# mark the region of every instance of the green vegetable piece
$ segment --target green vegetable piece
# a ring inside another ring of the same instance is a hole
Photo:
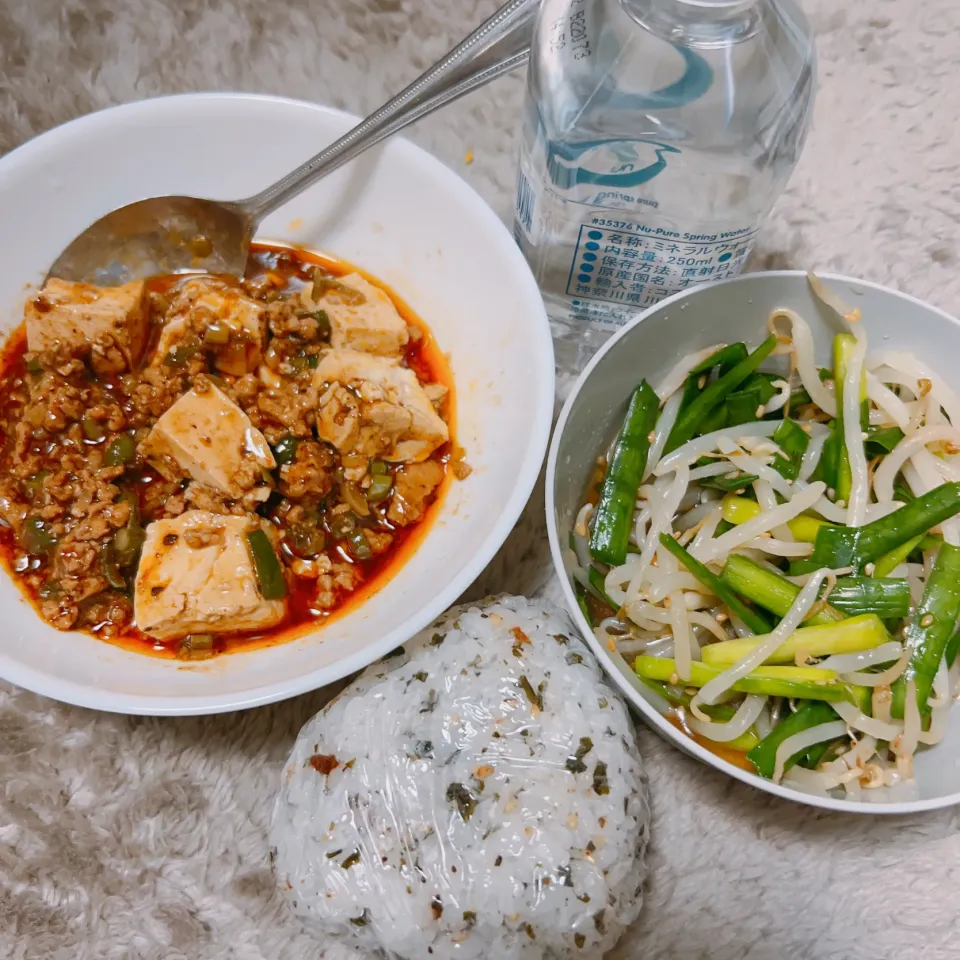
[[[731,427],[757,421],[762,415],[762,405],[759,391],[754,388],[742,391],[733,392],[728,395],[725,403],[726,417],[725,425]]]
[[[812,746],[796,760],[796,764],[807,769],[815,770],[817,768],[833,745],[840,741],[824,741]]]
[[[922,534],[911,538],[896,548],[878,558],[874,566],[873,577],[885,577],[901,564],[905,562],[909,556],[921,543],[924,538]]]
[[[230,340],[232,330],[224,324],[216,323],[211,323],[205,330],[203,339],[205,344],[212,345],[226,345]]]
[[[816,467],[811,477],[811,481],[823,481],[830,488],[836,490],[838,481],[838,474],[842,443],[842,437],[837,420],[833,420],[828,424],[829,434],[823,446],[821,454]]]
[[[190,634],[181,641],[178,651],[178,658],[186,660],[205,660],[214,657],[214,637],[210,634]]]
[[[941,547],[925,587],[921,601],[904,630],[904,644],[914,650],[904,679],[913,679],[916,687],[917,704],[924,727],[928,725],[931,709],[928,703],[932,691],[933,681],[949,643],[955,634],[960,612],[960,547],[945,543]]]
[[[586,600],[586,592],[580,583],[575,583],[575,593],[578,605],[587,623],[592,627],[595,625]]]
[[[727,410],[724,404],[720,404],[707,414],[695,431],[695,436],[708,434],[725,427],[727,423]]]
[[[198,349],[196,345],[179,345],[171,348],[162,362],[166,366],[183,366],[196,354]]]
[[[728,558],[720,578],[727,587],[780,617],[785,616],[802,589],[774,571],[759,565],[739,554],[731,554]],[[809,618],[805,623],[812,625],[831,623],[843,619],[843,615],[827,606]],[[769,627],[762,631],[754,630],[755,634],[769,632]]]
[[[865,445],[867,457],[871,458],[890,453],[905,436],[899,427],[870,427]]]
[[[837,719],[839,715],[826,703],[814,701],[804,704],[794,713],[781,720],[773,729],[747,756],[754,765],[760,775],[768,779],[772,779],[775,769],[777,749],[787,738],[803,731]],[[790,757],[784,765],[784,770],[788,769],[807,753],[805,749]]]
[[[376,458],[372,458],[369,462],[368,467],[368,471],[371,476],[384,476],[389,475],[389,464],[384,460]]]
[[[290,435],[285,435],[279,439],[272,449],[275,461],[281,466],[291,463],[295,460],[298,446],[299,446],[299,439]]]
[[[905,503],[909,503],[916,499],[913,493],[906,487],[902,484],[896,482],[893,487],[893,499]]]
[[[370,486],[366,492],[366,499],[371,503],[379,503],[386,499],[391,493],[393,486],[393,478],[388,474],[384,475],[380,474],[372,477]]]
[[[32,501],[41,495],[43,490],[44,482],[50,475],[49,471],[41,471],[26,480],[23,485],[28,499]]]
[[[696,375],[710,372],[715,367],[720,367],[721,375],[727,372],[743,361],[748,355],[748,350],[746,344],[742,342],[737,342],[723,347],[689,370],[691,375]]]
[[[772,628],[770,621],[765,617],[745,604],[731,587],[699,561],[694,558],[677,540],[666,534],[660,534],[660,542],[693,576],[726,604],[732,613],[741,619],[754,633],[761,634],[768,633]]]
[[[323,529],[309,518],[301,522],[290,524],[286,530],[286,538],[293,552],[302,557],[312,557],[320,553],[326,547],[326,535]]]
[[[97,421],[88,417],[84,417],[81,422],[81,427],[85,438],[89,441],[94,442],[98,442],[104,438],[104,430],[101,424]]]
[[[950,638],[945,651],[945,656],[947,660],[948,666],[952,666],[960,649],[960,629]]]
[[[29,373],[36,375],[42,373],[43,370],[39,356],[33,356],[26,362],[26,368]]]
[[[948,482],[906,504],[894,513],[858,528],[851,528],[843,526],[823,527],[818,532],[811,561],[818,567],[838,568],[848,566],[859,568],[932,528],[960,512],[960,482]]]
[[[346,535],[346,539],[355,558],[359,560],[369,560],[372,556],[372,551],[362,529],[356,528]]]
[[[349,512],[336,515],[329,519],[329,523],[328,528],[331,535],[334,539],[341,540],[345,539],[357,527],[357,518],[355,514]]]
[[[836,483],[835,487],[837,499],[848,500],[851,492],[852,477],[848,452],[845,445],[843,421],[843,388],[850,359],[857,340],[851,333],[839,333],[834,339],[833,351],[834,355],[834,379],[837,407],[837,434],[840,440]],[[865,397],[865,373],[861,389]]]
[[[318,325],[317,334],[318,338],[325,340],[329,340],[332,330],[332,325],[328,314],[324,309],[320,309],[310,314],[316,320]]]
[[[127,434],[120,434],[107,446],[104,457],[105,466],[117,466],[124,465],[132,461],[136,454],[136,445],[132,437]]]
[[[617,611],[618,605],[613,602],[606,593],[605,588],[605,577],[595,568],[591,566],[588,570],[588,577],[590,584],[598,595],[598,599],[609,606],[612,611]]]
[[[731,688],[734,692],[817,700],[858,702],[856,689],[851,685],[839,680],[835,672],[812,667],[770,666],[764,665],[737,681]],[[635,673],[644,678],[664,682],[673,682],[678,677],[675,660],[660,657],[638,656],[634,663]],[[721,674],[725,668],[719,668],[695,661],[692,665],[690,679],[680,681],[687,686],[700,687]]]
[[[702,388],[700,384],[703,378],[704,386],[707,378],[707,374],[691,374],[687,378],[684,384],[683,393],[679,409],[683,410],[698,396]]]
[[[775,652],[767,659],[766,663],[793,663],[798,653],[819,657],[842,653],[852,653],[875,648],[890,639],[886,629],[879,617],[874,614],[866,614],[835,622],[802,627],[793,632]],[[766,639],[763,635],[708,644],[702,650],[703,661],[710,665],[725,667],[735,664]]]
[[[704,478],[699,481],[701,486],[719,490],[727,493],[736,492],[746,488],[758,479],[758,476],[738,472],[731,463],[731,471],[734,476],[720,475]],[[714,458],[704,457],[697,460],[695,466],[699,467],[717,462]]]
[[[797,422],[785,418],[778,426],[773,436],[773,441],[783,452],[784,456],[779,453],[774,456],[772,463],[773,468],[787,479],[795,480],[798,476],[802,460],[810,441],[809,436]]]
[[[759,367],[776,346],[776,338],[771,336],[731,370],[706,387],[684,412],[680,413],[667,441],[664,453],[668,453],[690,440],[696,435],[698,427],[710,412],[723,403],[725,399]]]
[[[52,551],[57,545],[57,538],[50,532],[42,518],[35,516],[27,516],[23,523],[21,537],[22,546],[33,556],[42,556]]]
[[[287,584],[279,561],[266,533],[262,528],[247,533],[246,537],[257,580],[263,597],[268,600],[282,599],[287,593]]]
[[[115,550],[112,542],[102,544],[100,551],[101,568],[106,579],[110,586],[117,590],[126,591],[127,583],[120,570]]]
[[[590,544],[591,556],[608,565],[619,565],[625,561],[636,496],[645,470],[650,444],[650,435],[655,426],[659,408],[659,397],[644,379],[634,391],[629,402],[627,412],[614,447],[614,451],[603,482],[599,502],[596,509]]]
[[[886,578],[855,576],[838,578],[835,588],[828,598],[831,605],[849,616],[854,616],[866,613],[873,613],[883,619],[902,619],[909,615],[911,603],[909,584],[907,580],[902,578]]]

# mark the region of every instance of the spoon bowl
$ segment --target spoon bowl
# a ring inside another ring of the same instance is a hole
[[[48,276],[105,286],[116,286],[150,275],[203,271],[216,274],[242,275],[255,225],[253,219],[238,205],[182,196],[165,196],[141,200],[116,209],[93,224],[69,244],[51,267]]]

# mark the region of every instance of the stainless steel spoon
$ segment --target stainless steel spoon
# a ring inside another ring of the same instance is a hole
[[[528,60],[533,19],[540,0],[510,0],[481,26],[407,88],[333,144],[277,182],[248,199],[229,202],[183,196],[153,197],[118,208],[94,223],[70,243],[51,267],[47,276],[108,286],[117,285],[145,276],[196,270],[240,276],[245,270],[250,242],[261,219],[320,179],[409,124],[524,63]]]

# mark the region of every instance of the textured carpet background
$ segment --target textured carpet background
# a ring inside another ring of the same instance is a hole
[[[158,720],[116,717],[70,708],[0,685],[0,958],[164,958],[168,960],[305,960],[321,954],[274,897],[264,833],[280,766],[300,726],[324,700],[321,692],[257,711],[209,718]],[[641,729],[641,743],[650,771],[654,817],[651,879],[642,918],[616,955],[684,960],[864,960],[956,957],[960,848],[957,814],[949,811],[914,818],[864,819],[822,814],[775,800],[698,766]],[[316,99],[363,114],[418,73],[496,6],[492,0],[0,0],[0,153],[64,120],[116,102],[191,89],[244,89]],[[815,125],[800,167],[762,233],[756,266],[819,266],[894,284],[957,314],[960,310],[958,252],[960,127],[960,6],[953,0],[805,0],[818,35],[821,66]],[[465,176],[502,215],[509,216],[522,78],[507,78],[419,126],[411,136]],[[509,547],[475,589],[551,590],[539,495],[535,496]]]

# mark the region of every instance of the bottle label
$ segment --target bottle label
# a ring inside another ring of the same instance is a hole
[[[566,293],[570,300],[571,318],[613,327],[621,326],[637,312],[692,284],[734,276],[741,271],[756,237],[757,227],[753,225],[711,233],[695,233],[597,215],[580,227],[567,282]]]

